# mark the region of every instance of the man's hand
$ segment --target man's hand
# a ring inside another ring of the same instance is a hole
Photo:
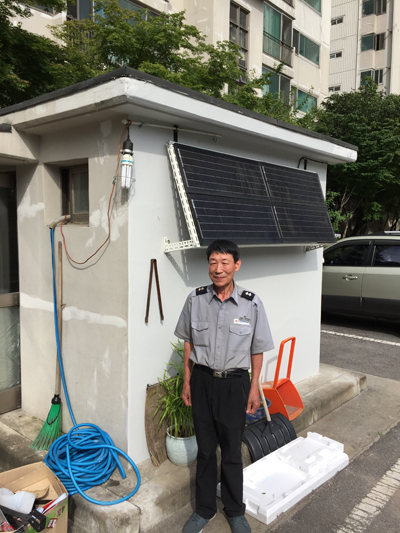
[[[182,399],[186,406],[190,406],[192,405],[191,400],[191,394],[190,383],[184,383],[182,391]]]
[[[259,407],[260,407],[260,402],[259,393],[257,389],[253,389],[253,387],[252,387],[249,394],[246,413],[249,414],[254,414]]]

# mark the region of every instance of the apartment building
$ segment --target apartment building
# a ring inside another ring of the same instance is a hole
[[[303,111],[319,103],[328,95],[329,75],[327,66],[329,61],[331,19],[331,0],[246,0],[197,0],[145,0],[141,2],[126,0],[119,0],[121,7],[136,10],[142,7],[149,9],[152,13],[186,11],[186,22],[195,25],[206,37],[209,42],[214,44],[221,40],[229,40],[241,46],[241,55],[239,63],[243,71],[260,73],[269,71],[282,62],[284,66],[280,74],[273,76],[272,84],[264,89],[273,93],[281,91],[287,100],[293,87]],[[54,15],[39,8],[32,8],[32,17],[23,23],[24,27],[30,31],[49,36],[50,32],[46,26],[62,23],[67,17],[80,19],[89,17],[93,11],[93,0],[76,0],[75,4],[69,4],[67,13]],[[311,94],[307,101],[306,96],[310,90]]]
[[[362,84],[366,77],[372,77],[377,84],[379,90],[384,90],[387,94],[394,93],[400,93],[400,57],[394,53],[400,43],[400,4],[392,0],[332,0],[331,43],[329,85],[329,92],[347,92],[357,89]]]

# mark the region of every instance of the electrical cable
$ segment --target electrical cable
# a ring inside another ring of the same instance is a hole
[[[80,265],[84,265],[100,251],[103,246],[109,241],[111,232],[110,212],[111,204],[112,199],[115,188],[116,178],[118,170],[119,163],[121,151],[121,145],[124,134],[127,129],[129,133],[129,127],[132,122],[128,120],[125,126],[123,131],[119,142],[117,162],[115,174],[113,181],[113,185],[109,200],[108,207],[107,215],[108,221],[108,234],[106,239],[100,247],[90,256],[83,262],[79,262],[73,259],[68,252],[65,237],[63,231],[63,225],[66,219],[67,215],[65,215],[64,219],[61,223],[60,228],[64,246],[65,251],[68,258],[74,263]]]
[[[52,227],[50,231],[52,258],[54,317],[57,352],[66,402],[74,427],[66,434],[61,436],[53,443],[44,459],[46,464],[62,482],[70,495],[78,493],[91,503],[107,506],[123,502],[130,498],[138,491],[141,481],[139,470],[131,458],[124,452],[115,446],[109,435],[94,424],[77,424],[72,409],[67,388],[61,354],[60,342],[58,330],[54,254],[54,231]],[[126,478],[125,471],[117,455],[123,456],[132,466],[137,476],[137,483],[135,488],[127,495],[119,499],[110,501],[102,501],[94,499],[84,493],[88,489],[106,482],[117,466],[122,479]]]

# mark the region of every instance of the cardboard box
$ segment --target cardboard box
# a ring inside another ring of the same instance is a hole
[[[0,485],[5,487],[14,492],[21,490],[28,491],[39,491],[48,487],[48,491],[45,497],[48,500],[54,500],[65,493],[67,497],[46,513],[46,523],[45,532],[58,533],[67,533],[68,524],[68,494],[63,484],[47,466],[44,462],[38,462],[5,472],[0,474]],[[25,533],[36,533],[33,528],[29,526]]]

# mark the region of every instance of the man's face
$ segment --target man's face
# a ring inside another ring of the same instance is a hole
[[[232,282],[235,272],[239,270],[241,263],[240,259],[235,263],[232,255],[223,253],[213,252],[209,258],[209,276],[215,287],[222,289],[222,288],[226,287]]]

